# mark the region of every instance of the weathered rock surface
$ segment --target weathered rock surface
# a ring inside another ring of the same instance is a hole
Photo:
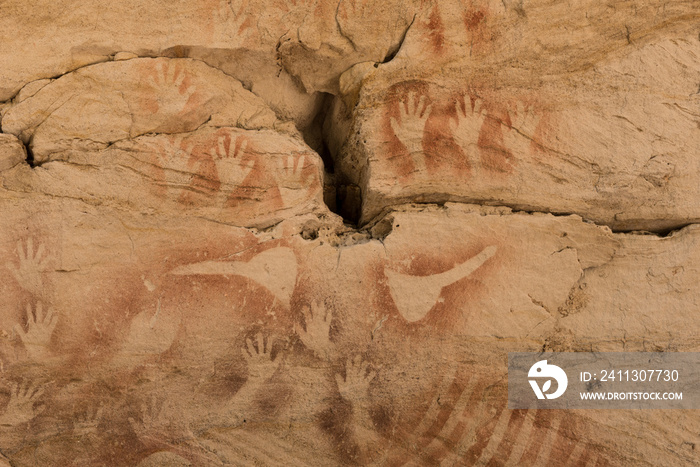
[[[26,153],[22,144],[18,139],[11,135],[0,134],[0,172],[11,169],[16,166],[26,161]]]
[[[208,126],[189,133],[149,135],[115,142],[104,149],[84,152],[73,149],[61,153],[61,158],[32,169],[24,163],[0,175],[4,188],[14,192],[38,192],[52,196],[79,199],[93,205],[115,206],[145,213],[177,211],[234,225],[264,228],[294,214],[313,212],[321,214],[327,212],[322,197],[323,171],[320,157],[298,139],[269,130],[250,131],[227,127],[216,128]]]
[[[86,67],[48,83],[30,95],[20,95],[17,103],[4,114],[2,121],[3,132],[15,134],[31,146],[35,164],[64,158],[63,153],[69,151],[81,153],[106,148],[114,143],[151,133],[190,133],[205,124],[213,126],[235,126],[248,129],[272,128],[276,121],[275,113],[257,97],[243,88],[240,82],[198,61],[184,59],[146,58],[111,62]]]
[[[700,149],[700,129],[697,111],[700,43],[696,32],[630,48],[629,54],[607,56],[584,70],[557,77],[522,77],[511,72],[495,73],[493,63],[479,64],[479,58],[428,74],[420,65],[411,68],[415,58],[424,54],[423,41],[406,42],[395,60],[387,64],[347,71],[345,102],[336,108],[336,134],[347,134],[334,142],[343,170],[363,191],[362,221],[373,219],[385,206],[415,201],[424,202],[461,201],[510,206],[519,210],[578,214],[587,219],[622,230],[667,230],[698,221],[700,214],[697,153]],[[667,69],[664,79],[650,70]]]
[[[42,413],[29,403],[4,416],[4,451],[21,464],[36,458],[55,466],[70,456],[97,462],[132,464],[154,452],[211,465],[229,462],[336,464],[350,461],[391,463],[423,458],[428,462],[495,461],[531,464],[571,457],[615,465],[646,460],[680,466],[694,458],[681,447],[697,438],[698,419],[684,416],[684,425],[668,424],[665,417],[610,416],[593,413],[533,413],[505,410],[505,363],[502,352],[547,347],[562,350],[624,350],[656,343],[665,350],[696,350],[700,336],[683,318],[698,296],[685,290],[675,296],[676,307],[665,306],[663,327],[637,332],[629,309],[661,288],[697,281],[697,228],[661,240],[615,234],[572,217],[514,214],[506,210],[455,205],[406,209],[388,215],[363,237],[320,230],[315,240],[304,240],[300,234],[320,228],[314,217],[285,222],[264,234],[182,216],[148,218],[105,208],[87,208],[80,202],[50,201],[28,213],[15,212],[4,226],[5,250],[2,295],[8,298],[3,315],[5,378],[22,383],[20,392],[8,394],[8,409],[25,400],[25,383],[48,408]],[[637,281],[631,300],[618,291],[630,268],[646,270],[651,261],[658,270],[654,281]],[[631,439],[623,451],[612,440],[612,433],[624,427],[625,433],[645,432],[644,442]],[[662,278],[668,263],[676,265],[675,277]],[[52,431],[55,425],[73,427],[72,434]],[[34,235],[28,238],[18,226],[30,224]],[[621,336],[607,322],[618,323],[627,333]],[[595,301],[622,294],[604,307]],[[598,323],[595,332],[580,323]],[[18,450],[25,442],[40,447]],[[543,438],[529,448],[527,439]],[[670,456],[667,442],[677,448]],[[431,406],[438,397],[444,406]]]
[[[81,3],[8,1],[0,5],[0,458],[0,465],[131,465],[143,466],[230,465],[481,465],[682,466],[699,464],[700,418],[694,411],[512,410],[507,407],[507,352],[700,352],[700,202],[700,38],[700,5],[697,1],[399,0],[265,0]]]

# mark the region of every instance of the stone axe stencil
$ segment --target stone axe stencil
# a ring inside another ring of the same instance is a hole
[[[280,302],[289,307],[297,276],[297,262],[293,251],[287,247],[278,247],[260,253],[247,262],[239,261],[208,261],[190,264],[176,268],[170,273],[176,275],[237,275],[245,277],[267,288]]]
[[[479,253],[463,263],[443,273],[426,276],[412,276],[389,270],[385,270],[392,297],[401,315],[409,322],[414,322],[423,319],[434,306],[438,300],[443,288],[470,275],[496,253],[497,248],[493,246],[488,246]]]

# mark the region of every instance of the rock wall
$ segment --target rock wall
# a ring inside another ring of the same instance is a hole
[[[6,0],[0,3],[0,435],[0,465],[184,466],[189,465],[416,465],[679,466],[700,464],[700,416],[693,411],[513,410],[506,408],[508,351],[700,351],[700,2],[606,0],[239,0],[64,2]]]

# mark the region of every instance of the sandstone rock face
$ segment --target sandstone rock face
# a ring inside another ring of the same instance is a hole
[[[26,161],[26,152],[21,142],[11,135],[0,134],[0,171],[8,170]]]
[[[321,158],[299,139],[270,130],[248,131],[230,127],[205,127],[189,133],[148,135],[116,142],[103,149],[81,152],[73,149],[63,152],[60,157],[33,170],[25,164],[16,166],[4,180],[8,190],[35,191],[52,196],[84,198],[90,204],[111,205],[146,213],[176,210],[230,224],[263,228],[276,223],[289,215],[309,212],[326,213],[322,198],[323,171]]]
[[[96,149],[102,149],[117,142],[151,133],[190,133],[205,124],[216,126],[237,126],[250,129],[272,128],[276,120],[275,113],[253,94],[243,89],[241,83],[200,62],[191,60],[158,58],[160,59],[136,59],[112,62],[85,67],[46,84],[30,96],[20,96],[16,105],[9,109],[3,117],[3,131],[16,135],[31,146],[36,163],[59,159],[62,153],[71,150],[81,153]]]
[[[698,2],[419,0],[302,0],[159,2],[9,2],[0,5],[0,272],[0,465],[190,466],[195,465],[549,465],[553,466],[698,465],[700,417],[695,411],[509,409],[507,403],[507,352],[691,352],[700,350],[700,202],[700,47]]]
[[[500,43],[473,37],[472,54],[465,58],[461,48],[441,46],[441,53],[452,58],[449,68],[425,68],[421,62],[431,31],[415,28],[394,60],[386,64],[347,72],[344,104],[336,113],[337,134],[347,133],[335,143],[344,170],[364,192],[362,219],[368,222],[386,206],[418,200],[422,202],[462,201],[511,206],[520,210],[565,213],[576,212],[591,220],[625,230],[665,230],[699,220],[697,175],[700,138],[696,110],[700,100],[696,82],[700,72],[700,42],[695,31],[668,38],[643,41],[627,54],[606,54],[584,70],[567,70],[563,77],[528,76],[517,63],[492,62],[494,51],[484,50]],[[480,35],[516,34],[499,24],[489,24],[487,13],[478,13]],[[661,79],[650,69],[669,69],[669,79]]]

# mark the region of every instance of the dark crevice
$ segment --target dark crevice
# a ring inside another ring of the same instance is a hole
[[[335,159],[341,155],[332,150],[331,137],[330,131],[334,131],[330,121],[332,109],[339,97],[328,94],[326,95],[321,108],[315,118],[311,132],[306,131],[304,136],[307,143],[320,154],[324,164],[324,201],[330,211],[341,216],[345,224],[354,229],[358,229],[362,211],[362,204],[363,200],[361,187],[351,181],[356,177],[350,177],[339,168],[343,166]],[[396,44],[391,45],[381,63],[387,63],[394,59],[401,49],[404,43],[409,30],[415,22],[415,14],[411,21]],[[314,144],[313,138],[306,136],[314,133],[321,134],[321,141]],[[376,62],[375,68],[380,65]]]
[[[354,226],[358,226],[359,220],[361,215],[362,195],[360,187],[355,184],[344,184],[340,183],[335,185],[336,193],[336,209],[334,212],[342,217],[346,223]]]
[[[328,146],[323,127],[330,108],[333,96],[329,94],[323,93],[323,99],[321,104],[310,125],[303,129],[302,133],[305,143],[321,156],[324,166],[325,172],[332,175],[335,171],[335,163]]]
[[[627,230],[611,229],[613,233],[625,234],[642,235],[646,235],[653,236],[659,238],[666,238],[670,237],[688,227],[696,224],[692,223],[684,223],[686,224],[681,224],[672,228],[656,230],[654,231]]]
[[[647,236],[657,238],[669,238],[692,226],[700,225],[700,222],[688,221],[675,224],[672,227],[646,230],[613,228],[609,224],[598,222],[582,217],[580,213],[574,212],[554,212],[545,210],[527,209],[518,208],[514,206],[505,204],[493,204],[475,200],[457,200],[438,202],[419,202],[414,200],[400,203],[386,205],[382,210],[364,223],[358,229],[371,231],[376,238],[382,239],[391,232],[392,228],[393,213],[404,211],[408,206],[410,210],[418,210],[435,208],[448,209],[446,204],[467,205],[497,209],[502,208],[508,208],[508,213],[499,213],[494,211],[492,215],[516,215],[520,214],[537,215],[550,215],[554,217],[563,217],[578,216],[583,224],[588,224],[607,229],[613,234],[618,235]]]
[[[330,211],[341,216],[346,224],[352,227],[357,227],[360,218],[362,199],[360,186],[349,182],[348,177],[338,170],[340,166],[336,160],[336,156],[331,149],[330,132],[333,128],[328,123],[336,97],[330,94],[326,94],[311,124],[302,131],[305,142],[320,155],[324,166],[324,187],[323,194],[324,201]]]
[[[331,175],[335,175],[335,162],[333,158],[329,148],[325,140],[321,142],[321,147],[317,150],[324,164],[324,170],[327,174]]]
[[[35,161],[34,155],[30,144],[24,144],[26,155],[26,161],[29,166],[33,168],[37,167],[39,165]]]
[[[388,50],[386,55],[382,63],[387,63],[394,59],[398,53],[401,49],[405,41],[407,35],[410,29],[414,23],[416,18],[415,14],[412,19],[410,24],[407,26],[398,42],[392,47]]]
[[[394,59],[398,53],[403,43],[403,38],[402,41],[395,47],[388,50],[386,55],[384,59],[382,61],[383,64],[387,63]],[[375,68],[379,65],[375,64]]]

